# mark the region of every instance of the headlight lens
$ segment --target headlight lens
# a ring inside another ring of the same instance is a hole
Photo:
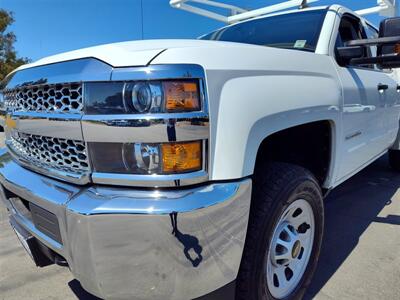
[[[203,141],[198,141],[163,143],[127,143],[123,144],[115,143],[89,143],[90,154],[95,172],[106,173],[131,174],[158,174],[163,175],[168,174],[187,173],[201,170],[203,165],[202,149]]]
[[[199,80],[193,79],[188,80],[165,80],[161,81],[157,80],[121,82],[94,82],[85,84],[85,111],[86,114],[119,114],[134,113],[138,114],[153,113],[171,113],[184,112],[201,111],[201,99],[200,84]]]
[[[152,102],[152,94],[150,88],[147,83],[142,82],[138,82],[140,83],[128,84],[128,88],[129,94],[124,96],[128,96],[128,99],[124,99],[128,104],[128,106],[130,101],[134,109],[139,113],[148,112],[151,106]]]

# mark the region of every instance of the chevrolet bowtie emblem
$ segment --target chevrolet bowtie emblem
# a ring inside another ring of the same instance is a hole
[[[17,125],[17,123],[15,119],[14,119],[9,115],[7,115],[6,118],[5,123],[7,128],[8,127],[10,129],[16,129]]]

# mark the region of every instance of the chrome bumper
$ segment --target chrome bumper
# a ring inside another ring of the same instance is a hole
[[[250,206],[251,180],[247,179],[236,182],[212,184],[191,189],[169,190],[137,190],[126,188],[91,186],[82,187],[65,183],[34,173],[16,164],[5,150],[0,150],[0,168],[1,198],[6,204],[16,221],[47,246],[66,258],[73,274],[88,291],[102,298],[135,299],[193,299],[207,294],[236,279],[240,263],[245,240]],[[5,195],[3,187],[20,197],[29,201],[57,216],[61,233],[62,245],[35,228],[32,222],[17,211]]]

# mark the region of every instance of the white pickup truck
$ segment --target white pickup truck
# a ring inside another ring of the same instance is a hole
[[[400,19],[384,20],[379,31],[351,10],[334,5],[285,12],[252,19],[219,29],[196,40],[156,40],[118,43],[75,51],[43,59],[15,70],[2,82],[2,119],[6,135],[6,148],[1,150],[0,163],[1,197],[9,211],[11,225],[37,265],[44,266],[53,263],[67,265],[85,289],[97,296],[109,299],[252,299],[300,299],[309,285],[318,260],[324,228],[323,197],[332,189],[389,151],[390,164],[394,170],[400,170],[399,138],[400,88],[392,78],[390,69],[399,66]]]

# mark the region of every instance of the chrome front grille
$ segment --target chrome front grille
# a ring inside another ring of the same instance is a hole
[[[34,166],[47,169],[49,168],[59,170],[66,172],[81,174],[90,172],[86,146],[84,142],[59,138],[41,136],[15,132],[7,142],[8,146],[16,155]]]
[[[7,89],[3,91],[5,103],[5,107],[13,111],[24,112],[37,112],[60,113],[81,114],[83,109],[82,84],[78,83],[66,83],[68,84],[45,85],[37,85],[24,87],[20,87],[13,89]]]

